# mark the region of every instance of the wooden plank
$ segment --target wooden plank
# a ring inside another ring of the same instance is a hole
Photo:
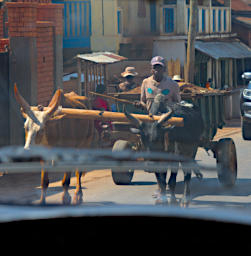
[[[111,121],[124,122],[128,122],[128,120],[124,113],[116,112],[104,111],[94,110],[74,109],[66,108],[62,108],[58,113],[58,115],[63,115],[65,119],[66,118],[72,118],[81,119],[94,120]],[[133,116],[144,122],[152,122],[157,121],[159,120],[161,116],[152,115],[132,114],[131,115]],[[171,125],[175,125],[176,126],[181,127],[184,125],[183,120],[183,118],[175,117],[173,117],[169,119],[167,123]],[[31,107],[32,110],[37,110],[37,107]],[[46,108],[45,106],[44,110],[48,110],[47,106]]]

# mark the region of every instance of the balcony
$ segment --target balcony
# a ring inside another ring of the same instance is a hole
[[[231,9],[228,7],[218,7],[212,6],[208,7],[202,6],[198,6],[197,29],[197,33],[202,35],[204,34],[208,34],[231,33]],[[163,5],[161,9],[160,24],[160,35],[187,35],[189,27],[190,11],[189,5],[184,5],[184,8],[179,8],[175,5]]]

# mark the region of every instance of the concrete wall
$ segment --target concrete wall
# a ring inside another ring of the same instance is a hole
[[[117,0],[91,0],[92,12],[92,25],[91,48],[92,51],[107,51],[118,52],[119,42],[119,36],[117,32],[118,31],[117,24]]]
[[[185,61],[186,57],[185,41],[183,40],[157,40],[159,41],[154,41],[153,50],[153,56],[157,56],[158,55],[163,56],[166,60],[170,60],[171,58],[175,60],[178,58],[179,59],[182,66],[184,66]]]
[[[136,36],[140,34],[148,34],[151,32],[150,19],[150,5],[148,1],[144,1],[144,3],[145,11],[141,12],[141,16],[140,14],[139,7],[139,1],[134,1],[136,0],[129,1],[119,0],[118,3],[119,8],[122,10],[123,22],[123,34],[125,35]]]

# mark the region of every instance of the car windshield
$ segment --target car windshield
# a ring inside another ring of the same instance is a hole
[[[31,206],[42,212],[49,206],[54,205],[59,215],[65,213],[62,209],[78,209],[118,207],[123,213],[134,214],[133,207],[144,207],[151,216],[157,208],[166,214],[174,209],[180,213],[184,209],[198,211],[197,217],[207,213],[213,219],[213,210],[223,211],[221,219],[228,218],[229,211],[238,212],[249,223],[248,215],[251,211],[251,174],[250,170],[251,136],[251,110],[248,97],[239,100],[246,81],[241,75],[251,67],[251,50],[245,43],[250,45],[250,38],[239,31],[246,28],[247,18],[243,16],[240,23],[231,15],[235,10],[230,1],[155,0],[85,0],[73,1],[49,0],[25,1],[0,0],[0,205]],[[24,215],[12,212],[9,216],[22,219]],[[0,212],[0,221],[7,217]],[[250,15],[250,11],[245,11],[243,15]],[[246,2],[239,0],[246,6],[250,9]],[[251,89],[250,81],[247,89]]]

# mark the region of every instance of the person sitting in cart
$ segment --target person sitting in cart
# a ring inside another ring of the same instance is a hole
[[[151,61],[151,70],[152,76],[149,77],[143,80],[141,88],[141,92],[140,101],[136,101],[135,104],[136,107],[140,107],[145,109],[149,112],[155,96],[158,94],[163,94],[167,102],[172,103],[176,103],[181,101],[180,91],[178,83],[174,81],[169,77],[164,74],[166,67],[164,58],[160,56],[154,56]]]
[[[136,83],[134,82],[134,78],[139,74],[136,71],[135,67],[126,67],[124,72],[121,73],[121,75],[126,81],[119,84],[118,89],[119,92],[125,92],[133,89],[136,88]]]
[[[95,120],[94,123],[94,125],[98,133],[99,139],[99,143],[103,142],[104,143],[105,136],[107,137],[109,131],[113,130],[112,123],[111,121],[104,122],[100,120]],[[93,101],[92,105],[92,109],[95,110],[108,111],[110,110],[109,105],[109,103],[103,98],[99,96],[96,96]],[[104,84],[100,84],[96,86],[96,88],[95,92],[101,94],[102,94],[105,92],[106,88]],[[106,137],[106,141],[108,140]]]

